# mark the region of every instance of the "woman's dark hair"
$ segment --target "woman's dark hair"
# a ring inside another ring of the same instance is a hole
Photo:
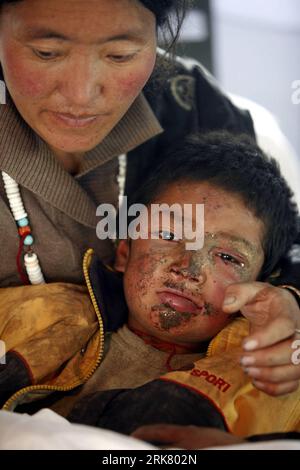
[[[138,0],[143,4],[145,8],[149,9],[155,15],[158,29],[163,33],[163,37],[168,38],[168,50],[171,50],[177,41],[182,23],[184,18],[187,7],[191,0]],[[2,5],[17,3],[25,0],[0,0],[0,9]]]
[[[173,71],[173,62],[176,44],[179,37],[180,31],[188,6],[192,4],[192,0],[139,0],[143,6],[153,12],[156,18],[157,29],[161,34],[163,41],[163,46],[170,55],[170,61],[164,61],[164,56],[158,56],[156,66],[151,78],[152,78],[153,86],[158,86],[169,76],[167,75]],[[0,0],[0,8],[6,4],[11,4],[18,3],[26,0]],[[3,71],[0,63],[0,80],[3,80]]]
[[[8,4],[17,3],[23,0],[0,0],[0,9],[4,4]]]
[[[181,181],[186,182],[208,182],[215,186],[237,195],[251,212],[264,223],[265,227],[263,246],[265,257],[264,265],[260,274],[260,279],[264,279],[270,275],[282,257],[286,255],[296,239],[298,231],[298,214],[297,207],[293,200],[293,195],[288,185],[282,176],[277,162],[273,159],[269,159],[249,136],[235,136],[226,132],[212,132],[205,135],[194,135],[187,138],[180,146],[170,150],[169,154],[160,165],[151,174],[147,180],[133,196],[129,198],[128,205],[139,203],[147,206],[156,200],[160,194],[172,184],[176,184]]]
[[[178,39],[180,31],[188,6],[192,4],[191,0],[139,0],[144,6],[153,12],[156,18],[157,26],[162,33],[163,38],[169,52],[171,53]]]

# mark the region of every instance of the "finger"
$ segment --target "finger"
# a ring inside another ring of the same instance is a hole
[[[294,392],[298,389],[299,383],[298,381],[287,382],[278,384],[261,382],[257,380],[253,380],[253,385],[258,389],[272,396],[278,396],[283,395]]]
[[[251,378],[259,381],[260,382],[267,382],[277,384],[283,382],[290,382],[299,381],[300,373],[300,367],[292,364],[284,366],[276,367],[248,367],[243,370],[247,373]]]
[[[288,365],[292,364],[292,356],[295,349],[291,346],[294,344],[294,339],[288,339],[276,344],[276,345],[257,350],[250,353],[246,353],[241,357],[240,361],[241,367],[270,367]]]
[[[136,429],[131,435],[136,438],[147,441],[155,441],[165,443],[173,443],[185,437],[185,431],[184,433],[185,426],[180,426],[164,424],[157,424],[153,425],[148,425],[142,426]]]
[[[233,284],[229,285],[226,289],[222,308],[224,312],[229,313],[235,313],[239,311],[244,306],[253,302],[257,294],[265,289],[269,288],[269,284],[258,282],[252,282],[250,283],[245,283]]]
[[[292,336],[300,321],[300,314],[298,305],[292,294],[285,289],[278,288],[265,283],[244,283],[231,285],[226,290],[226,298],[234,293],[236,301],[232,303],[230,309],[223,308],[228,312],[235,311],[237,307],[241,313],[249,320],[251,334],[244,342],[243,346],[246,351],[251,351],[260,348],[268,347]]]
[[[251,351],[263,348],[271,347],[271,346],[276,344],[289,338],[292,338],[294,334],[294,330],[295,326],[293,318],[282,316],[274,319],[265,325],[262,329],[257,329],[243,341],[242,346],[245,351]]]

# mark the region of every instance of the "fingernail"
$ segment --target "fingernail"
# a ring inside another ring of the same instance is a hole
[[[232,296],[230,297],[226,297],[224,301],[224,305],[228,305],[232,304],[236,302],[236,297]]]
[[[243,366],[253,365],[255,362],[255,358],[251,356],[245,356],[241,358],[240,363]]]
[[[256,377],[260,375],[260,370],[258,368],[250,367],[246,369],[245,370],[247,374],[253,376],[253,377],[257,376]]]
[[[254,380],[252,381],[253,385],[254,385],[260,388],[264,388],[265,386],[266,385],[262,382],[257,380]]]
[[[256,349],[258,345],[258,341],[256,340],[249,340],[251,341],[246,341],[243,345],[243,349],[247,351],[250,351]]]

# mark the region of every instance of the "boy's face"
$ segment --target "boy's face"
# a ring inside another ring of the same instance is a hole
[[[152,227],[152,234],[159,231],[160,239],[151,239],[151,228],[149,223],[149,239],[132,240],[130,244],[126,241],[121,241],[117,253],[116,268],[124,273],[124,289],[129,311],[128,325],[163,340],[190,346],[209,339],[216,335],[232,319],[221,310],[226,287],[233,283],[254,281],[258,276],[264,261],[262,242],[264,231],[264,224],[249,211],[237,195],[218,188],[207,183],[180,182],[170,186],[159,195],[153,203],[171,205],[179,202],[182,207],[186,204],[204,204],[205,217],[204,222],[204,248],[195,250],[186,250],[186,239],[173,239],[174,225],[171,221],[171,227],[166,227],[160,222],[159,227]]]

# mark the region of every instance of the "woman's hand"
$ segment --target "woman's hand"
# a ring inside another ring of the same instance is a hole
[[[277,396],[292,392],[298,388],[300,376],[300,361],[295,361],[295,347],[298,347],[300,359],[300,343],[294,342],[300,339],[300,334],[294,331],[300,328],[300,310],[293,294],[283,288],[275,287],[269,284],[260,282],[233,284],[227,288],[222,309],[230,315],[239,311],[250,321],[250,336],[246,338],[243,344],[244,354],[241,359],[241,364],[245,371],[251,378],[254,386],[270,395]]]
[[[194,450],[208,447],[217,446],[232,445],[244,442],[242,439],[224,431],[217,429],[205,427],[172,425],[166,424],[158,424],[154,425],[149,425],[140,427],[132,433],[132,436],[138,439],[150,442],[160,443],[163,447],[174,447],[182,449]]]

